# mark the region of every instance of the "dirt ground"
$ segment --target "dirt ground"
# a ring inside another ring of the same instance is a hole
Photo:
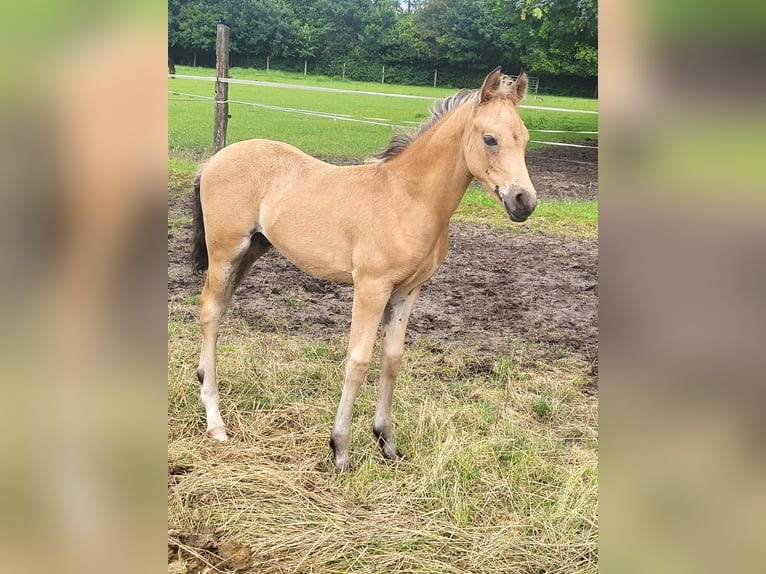
[[[477,355],[490,357],[500,353],[513,355],[517,348],[524,347],[527,358],[547,360],[569,356],[585,360],[589,366],[586,375],[597,378],[598,312],[598,241],[527,234],[517,235],[478,226],[452,222],[450,228],[450,247],[448,256],[436,274],[424,285],[408,326],[408,342],[423,338],[445,344],[457,344],[473,349]],[[231,312],[245,319],[257,329],[297,333],[318,337],[349,333],[352,296],[352,287],[320,280],[301,272],[273,249],[259,260],[233,299]],[[527,153],[527,166],[540,198],[596,198],[598,185],[597,150],[547,146]],[[199,295],[204,278],[191,273],[188,263],[191,226],[171,226],[170,221],[191,217],[191,196],[172,197],[168,201],[168,298]]]

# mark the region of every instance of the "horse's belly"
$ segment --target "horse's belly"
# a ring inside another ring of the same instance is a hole
[[[281,254],[298,268],[311,275],[321,279],[346,283],[353,283],[351,262],[334,250],[330,246],[318,241],[305,240],[299,241],[270,240]]]
[[[316,260],[309,261],[303,260],[296,260],[286,255],[287,258],[303,271],[313,276],[321,279],[351,284],[354,280],[351,272],[338,266],[329,265],[325,263],[318,264]]]
[[[316,200],[311,204],[316,210],[307,210],[304,203],[297,201],[293,197],[279,201],[266,196],[262,202],[260,214],[261,231],[278,251],[300,269],[318,278],[347,283],[352,283],[353,266],[352,261],[353,242],[347,232],[348,224],[333,217],[334,212]]]

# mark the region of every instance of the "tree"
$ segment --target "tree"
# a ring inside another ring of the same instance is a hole
[[[522,65],[533,74],[590,78],[597,77],[597,0],[168,0],[168,43],[174,57],[191,59],[192,53],[207,65],[214,61],[215,30],[219,17],[231,27],[231,50],[233,61],[240,65],[249,65],[270,56],[283,56],[291,66],[310,58],[319,72],[340,74],[342,64],[347,64],[353,78],[364,79],[379,77],[381,63],[391,68],[394,76],[425,82],[437,67],[440,76],[455,85],[471,85],[490,68],[498,64],[511,68]]]
[[[315,23],[317,31],[318,49],[317,56],[323,64],[329,64],[335,59],[351,54],[360,47],[360,38],[363,28],[364,11],[370,7],[370,0],[315,0],[310,13],[311,20]]]
[[[317,29],[307,23],[304,23],[299,25],[295,41],[291,55],[295,55],[303,59],[310,59],[315,57],[319,46],[319,33]]]
[[[382,39],[379,52],[383,62],[389,64],[421,65],[428,62],[429,49],[411,13],[398,18],[394,25]]]
[[[362,23],[362,31],[359,38],[362,51],[368,58],[375,59],[380,58],[389,37],[397,22],[399,7],[397,0],[377,0],[372,2],[372,6],[363,12]]]
[[[457,67],[463,71],[483,70],[492,62],[497,62],[501,59],[500,52],[493,40],[500,35],[500,31],[492,16],[492,5],[484,0],[463,0],[459,2],[451,2],[445,7],[442,17],[442,33],[436,40],[443,47],[442,56],[447,65]]]
[[[262,60],[271,55],[277,56],[290,55],[296,42],[300,25],[286,5],[278,0],[225,0],[225,21],[231,28],[231,52],[244,58],[247,63],[255,58]]]
[[[195,51],[208,52],[215,49],[217,19],[221,15],[221,11],[212,3],[206,0],[191,0],[181,4],[178,13],[178,21],[173,23],[177,31],[172,45],[178,45],[189,51]]]
[[[506,55],[511,49],[526,67],[538,73],[561,74],[571,74],[583,76],[597,76],[597,41],[598,25],[596,0],[516,0],[515,4],[502,0],[495,0],[494,13],[496,18],[509,25],[501,35],[501,42],[505,45]]]
[[[443,36],[445,24],[444,19],[444,15],[448,4],[448,0],[424,0],[417,6],[417,10],[414,13],[414,22],[419,32],[424,48],[424,60],[428,62],[433,66],[437,66],[442,62],[445,48],[438,40]]]

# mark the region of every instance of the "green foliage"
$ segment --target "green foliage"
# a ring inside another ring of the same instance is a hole
[[[598,33],[597,4],[595,0],[518,0],[514,3],[503,0],[494,0],[494,13],[498,19],[514,22],[502,33],[502,38],[512,49],[515,56],[520,57],[525,66],[540,74],[572,74],[584,76],[597,76],[597,37]]]
[[[231,27],[230,50],[232,61],[249,63],[259,55],[292,56],[305,54],[306,37],[300,22],[286,4],[279,0],[168,0],[168,39],[172,54],[180,61],[191,60],[191,55],[201,63],[210,64],[214,62],[216,27],[219,20]]]
[[[171,46],[175,45],[182,46],[189,50],[207,52],[215,49],[216,28],[217,16],[213,6],[204,0],[193,0],[189,2],[182,2],[178,0],[172,0],[169,4],[169,10],[176,6],[178,11],[174,18],[169,14],[169,22],[170,26],[169,37]]]
[[[392,82],[432,84],[434,69],[438,70],[441,85],[460,87],[474,84],[490,69],[499,64],[513,70],[522,66],[533,75],[565,75],[593,79],[597,74],[597,5],[595,0],[425,0],[403,4],[395,0],[170,0],[168,4],[168,35],[170,50],[177,62],[210,65],[214,62],[215,28],[219,18],[231,27],[231,60],[240,66],[262,65],[268,58],[285,58],[283,69],[300,69],[305,59],[314,71],[338,76],[345,63],[347,77],[371,81],[379,78],[382,64],[392,70],[388,78]],[[593,92],[592,80],[584,92]]]

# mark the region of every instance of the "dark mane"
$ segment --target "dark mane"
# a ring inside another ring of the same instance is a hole
[[[430,128],[451,111],[457,108],[470,99],[474,97],[478,90],[460,90],[456,94],[447,97],[434,103],[431,108],[431,117],[419,126],[418,130],[413,133],[398,133],[393,135],[389,143],[371,158],[374,160],[379,161],[386,161],[399,155],[416,139]]]

